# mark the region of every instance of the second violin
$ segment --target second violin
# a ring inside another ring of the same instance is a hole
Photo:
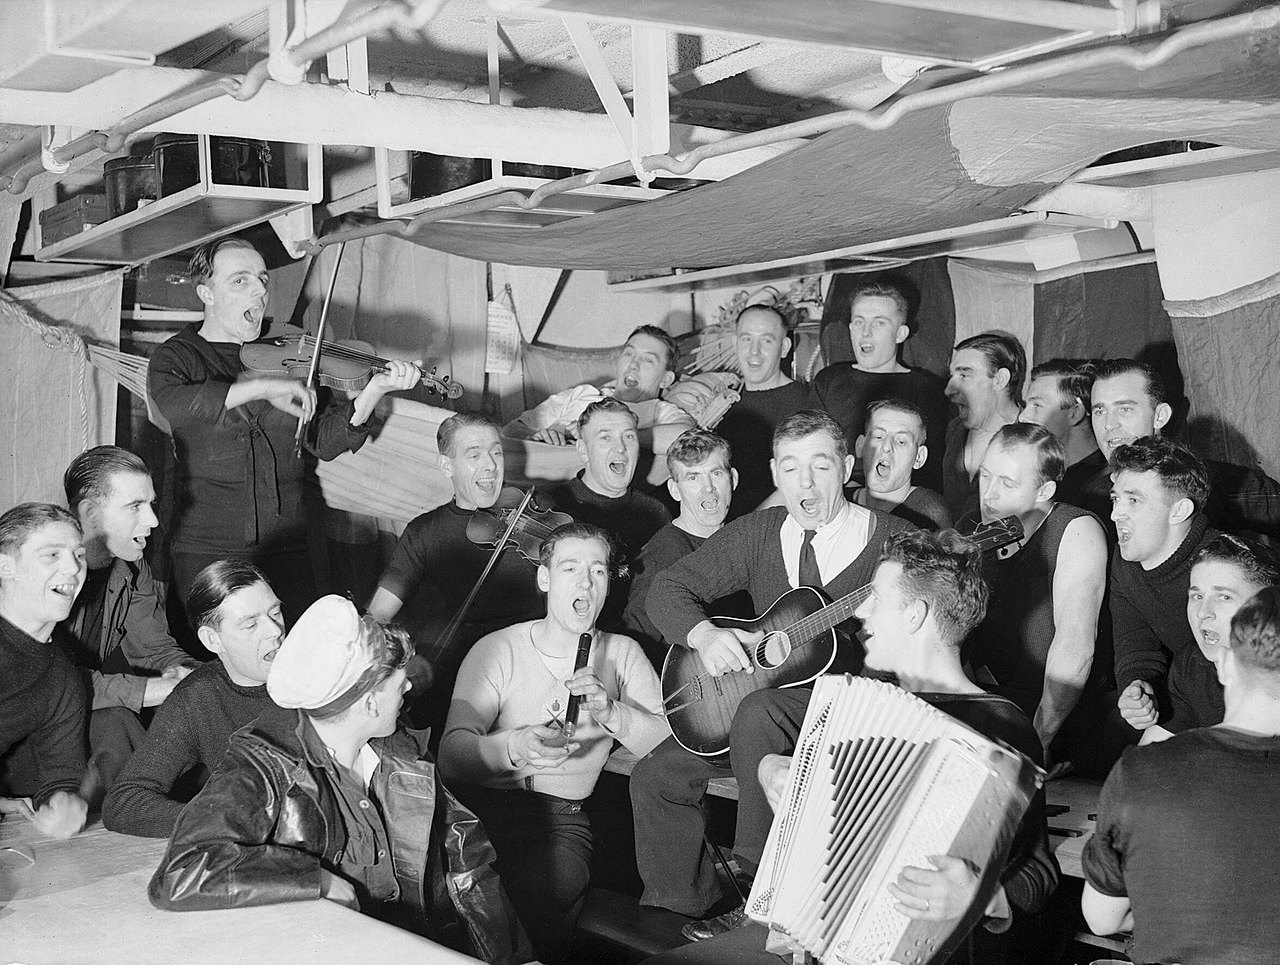
[[[474,544],[496,546],[511,526],[511,532],[505,537],[505,545],[513,547],[532,563],[538,563],[542,542],[556,528],[573,522],[572,517],[565,513],[539,507],[533,499],[529,499],[512,527],[512,517],[526,501],[526,494],[513,487],[504,487],[493,507],[476,510],[467,526],[467,536]]]

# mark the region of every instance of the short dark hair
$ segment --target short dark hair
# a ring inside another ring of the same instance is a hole
[[[787,318],[780,309],[773,305],[758,303],[747,305],[740,310],[735,320],[735,326],[748,311],[759,311],[768,313],[774,316],[777,320],[785,337],[789,331],[789,324]]]
[[[1249,581],[1259,586],[1280,585],[1280,563],[1271,551],[1257,543],[1232,534],[1220,533],[1203,543],[1192,558],[1192,567],[1205,562],[1220,562],[1233,565],[1243,572]]]
[[[186,608],[189,620],[196,629],[207,626],[217,629],[220,620],[219,607],[233,592],[262,583],[271,586],[264,573],[254,565],[244,560],[227,559],[214,562],[200,571],[192,582],[188,595]]]
[[[102,501],[110,495],[112,477],[120,472],[150,476],[150,471],[142,459],[128,450],[112,445],[100,445],[84,451],[74,458],[64,473],[63,482],[68,508],[74,513],[81,502],[85,500]]]
[[[935,534],[923,531],[901,532],[887,538],[879,561],[897,563],[902,569],[899,585],[905,597],[925,601],[944,643],[957,648],[965,638],[985,617],[990,591],[982,575],[981,552],[974,543],[950,528]]]
[[[606,552],[606,563],[612,576],[617,560],[617,545],[610,533],[601,527],[588,523],[574,522],[555,528],[542,542],[539,552],[539,565],[549,567],[553,558],[555,548],[559,542],[572,538],[583,539],[596,539],[604,545]]]
[[[195,285],[206,284],[212,275],[217,254],[224,250],[248,250],[261,255],[257,248],[250,242],[242,238],[230,236],[205,243],[195,249],[188,263],[188,273]]]
[[[1095,362],[1089,359],[1055,358],[1033,366],[1028,379],[1033,380],[1043,377],[1056,377],[1057,389],[1063,401],[1062,408],[1068,408],[1076,402],[1081,403],[1087,413],[1091,408],[1091,389],[1095,376]]]
[[[1160,436],[1146,436],[1119,447],[1111,454],[1110,465],[1113,475],[1123,471],[1156,473],[1166,488],[1181,497],[1190,499],[1198,511],[1204,511],[1210,492],[1210,480],[1205,464],[1193,451]]]
[[[638,429],[638,418],[633,410],[622,401],[610,396],[606,396],[587,405],[579,416],[576,424],[578,437],[581,437],[592,417],[598,414],[615,412],[628,414],[636,424]]]
[[[691,467],[700,465],[717,452],[722,452],[727,462],[731,462],[731,448],[729,442],[710,430],[696,427],[685,430],[679,435],[667,450],[666,461],[670,477],[676,478],[676,464]]]
[[[450,416],[440,423],[436,436],[438,453],[453,457],[452,447],[454,438],[461,429],[471,427],[488,427],[499,433],[499,428],[493,420],[486,416],[478,413],[459,412]]]
[[[1093,382],[1136,372],[1144,377],[1146,385],[1146,391],[1153,407],[1168,402],[1168,392],[1164,381],[1158,372],[1150,365],[1131,358],[1101,359],[1094,365]]]
[[[880,297],[892,300],[902,316],[902,324],[908,324],[910,312],[910,302],[902,286],[889,279],[876,279],[862,282],[855,287],[849,299],[850,313],[851,318],[854,303],[861,297]]]
[[[927,438],[929,426],[925,415],[922,409],[914,403],[901,398],[884,398],[875,400],[867,404],[864,426],[869,425],[873,416],[878,412],[886,409],[904,413],[916,417],[920,422],[923,432]]]
[[[345,713],[358,702],[361,697],[380,686],[395,672],[406,667],[415,654],[415,645],[408,631],[396,624],[383,624],[367,614],[360,617],[360,631],[365,645],[375,654],[374,663],[364,679],[365,685],[358,690],[346,694],[320,709],[304,711],[308,716],[318,720],[333,719]]]
[[[26,502],[13,507],[0,516],[0,553],[12,556],[18,552],[34,532],[49,524],[56,523],[65,523],[72,526],[77,532],[83,534],[81,524],[75,515],[62,507],[50,503]]]
[[[785,418],[776,426],[772,439],[772,449],[775,454],[780,443],[805,438],[819,432],[824,432],[835,442],[839,459],[843,461],[848,454],[848,442],[844,430],[834,418],[824,411],[812,409],[803,409]]]
[[[638,325],[628,336],[627,343],[636,335],[641,334],[651,337],[662,343],[666,351],[666,369],[671,372],[675,372],[677,367],[679,352],[678,346],[673,336],[660,327],[650,324]]]
[[[1023,385],[1027,369],[1025,350],[1018,338],[1010,333],[998,330],[991,330],[966,338],[955,345],[953,351],[974,350],[983,355],[987,362],[990,376],[1002,367],[1010,373],[1008,391],[1011,399],[1020,409],[1023,405]]]
[[[1259,591],[1236,612],[1232,619],[1230,637],[1230,649],[1242,663],[1251,668],[1272,675],[1280,675],[1280,587],[1268,586]]]
[[[1004,425],[992,438],[988,448],[998,445],[1002,448],[1025,447],[1032,449],[1036,457],[1037,472],[1042,482],[1060,482],[1064,474],[1066,465],[1065,452],[1059,440],[1040,424],[1016,422]]]

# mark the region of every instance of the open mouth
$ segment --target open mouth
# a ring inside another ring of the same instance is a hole
[[[808,516],[813,516],[817,513],[820,503],[817,497],[808,497],[800,501],[800,505],[803,513]]]
[[[702,500],[700,504],[704,512],[714,512],[720,508],[721,503],[718,497],[714,496],[710,496]]]
[[[621,477],[627,473],[629,466],[628,461],[624,460],[610,460],[607,465],[610,472]]]
[[[631,373],[624,375],[622,381],[623,385],[628,388],[635,388],[640,384],[637,376]]]
[[[1201,638],[1205,645],[1209,647],[1216,647],[1220,641],[1220,635],[1215,631],[1205,628],[1200,628],[1200,634]]]
[[[1132,537],[1132,532],[1126,528],[1124,528],[1117,526],[1117,539],[1119,543],[1124,544],[1128,542]]]
[[[874,343],[866,342],[859,342],[857,348],[860,356],[867,356],[872,355],[875,351],[876,347]]]
[[[277,646],[263,655],[262,660],[265,662],[272,662],[277,654],[280,647]]]
[[[59,597],[69,602],[74,601],[78,588],[75,583],[62,583],[49,586],[50,591]]]
[[[496,477],[478,477],[475,482],[476,487],[481,490],[486,492],[490,492],[496,487]]]
[[[876,478],[882,480],[886,480],[890,477],[892,470],[892,466],[887,460],[881,459],[876,462],[873,468],[873,472]]]
[[[1107,444],[1113,451],[1121,446],[1129,444],[1133,442],[1135,437],[1134,436],[1109,436],[1107,439]]]
[[[572,607],[575,613],[580,616],[586,616],[590,613],[591,605],[590,600],[585,597],[576,597],[573,601]]]

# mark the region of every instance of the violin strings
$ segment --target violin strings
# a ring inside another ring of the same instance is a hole
[[[380,357],[349,348],[338,343],[323,339],[321,343],[321,352],[347,360],[359,362],[385,369],[388,361]],[[315,345],[315,337],[307,334],[304,338],[304,346],[308,344]]]

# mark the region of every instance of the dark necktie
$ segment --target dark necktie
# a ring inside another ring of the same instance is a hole
[[[799,560],[799,585],[821,589],[823,585],[812,542],[816,532],[815,530],[805,530]]]

